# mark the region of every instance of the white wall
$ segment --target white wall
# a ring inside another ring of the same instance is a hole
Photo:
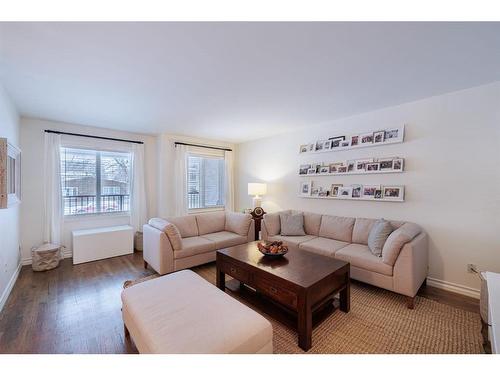
[[[0,312],[5,303],[9,293],[17,277],[20,263],[19,248],[19,228],[20,204],[4,209],[0,209],[0,239],[1,243],[0,250]],[[0,83],[0,137],[7,138],[10,143],[19,147],[19,115]]]
[[[110,130],[99,128],[22,117],[20,124],[20,134],[23,162],[22,180],[23,190],[23,207],[21,211],[21,229],[22,257],[23,263],[29,263],[31,258],[30,248],[43,242],[43,166],[44,144],[44,130],[47,129],[109,137],[112,137],[143,141],[145,149],[145,162],[146,166],[145,173],[149,216],[157,216],[157,172],[158,168],[157,157],[157,138],[153,136]],[[63,231],[63,243],[66,247],[67,257],[72,253],[71,238],[71,230],[127,224],[130,222],[129,217],[121,214],[110,214],[108,215],[92,215],[66,218],[64,222]]]
[[[416,222],[426,230],[430,238],[429,277],[447,282],[452,289],[455,284],[475,289],[479,287],[477,276],[466,272],[466,264],[473,263],[484,269],[500,272],[500,82],[376,111],[322,125],[312,126],[305,130],[240,144],[239,149],[237,206],[241,209],[252,205],[246,190],[248,182],[268,181],[268,193],[264,198],[263,207],[269,212],[290,208],[338,215],[396,219]],[[298,167],[302,162],[343,160],[385,156],[401,156],[406,158],[406,170],[403,174],[318,177],[314,180],[328,185],[332,183],[353,184],[406,184],[406,202],[399,203],[302,199],[297,196],[299,183]],[[401,144],[313,155],[298,155],[299,145],[325,137],[380,129],[406,124],[405,142]]]

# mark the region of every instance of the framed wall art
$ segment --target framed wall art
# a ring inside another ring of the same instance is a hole
[[[7,138],[0,138],[0,209],[7,208],[21,201],[21,151],[16,147],[8,142]]]

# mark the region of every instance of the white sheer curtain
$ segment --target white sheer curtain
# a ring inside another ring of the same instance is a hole
[[[50,242],[61,246],[61,229],[63,217],[63,212],[61,180],[60,168],[61,168],[60,156],[61,140],[61,134],[45,133],[44,166],[44,220],[43,224],[44,230],[44,242]]]
[[[142,232],[142,226],[146,223],[148,218],[145,183],[144,162],[144,144],[133,144],[132,149],[132,171],[131,192],[131,224],[136,232]]]
[[[224,160],[225,158],[225,209],[228,211],[234,211],[234,191],[233,156],[233,151],[225,151]]]
[[[175,209],[175,216],[180,216],[188,214],[187,193],[187,168],[188,146],[178,144],[175,145],[174,176],[174,187]]]

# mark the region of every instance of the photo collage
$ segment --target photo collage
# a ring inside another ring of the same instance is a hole
[[[399,128],[392,128],[365,133],[346,136],[345,135],[332,137],[326,139],[318,140],[312,143],[300,145],[299,153],[322,152],[334,151],[359,147],[364,147],[372,145],[377,145],[387,143],[395,143],[403,141],[404,133],[404,127]]]
[[[342,184],[331,184],[330,187],[326,188],[317,184],[313,181],[309,181],[300,183],[300,196],[305,197],[323,198],[344,199],[376,200],[393,201],[404,201],[404,186],[362,185],[356,184],[345,186]]]
[[[300,165],[299,170],[299,176],[322,175],[355,174],[384,173],[402,172],[404,168],[404,159],[400,157],[389,157],[387,158],[369,158],[327,163],[305,164]]]

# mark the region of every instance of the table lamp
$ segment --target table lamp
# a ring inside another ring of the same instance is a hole
[[[254,196],[253,201],[253,208],[260,207],[261,207],[262,200],[260,196],[266,194],[267,192],[267,185],[264,183],[248,183],[248,194],[252,196]]]

